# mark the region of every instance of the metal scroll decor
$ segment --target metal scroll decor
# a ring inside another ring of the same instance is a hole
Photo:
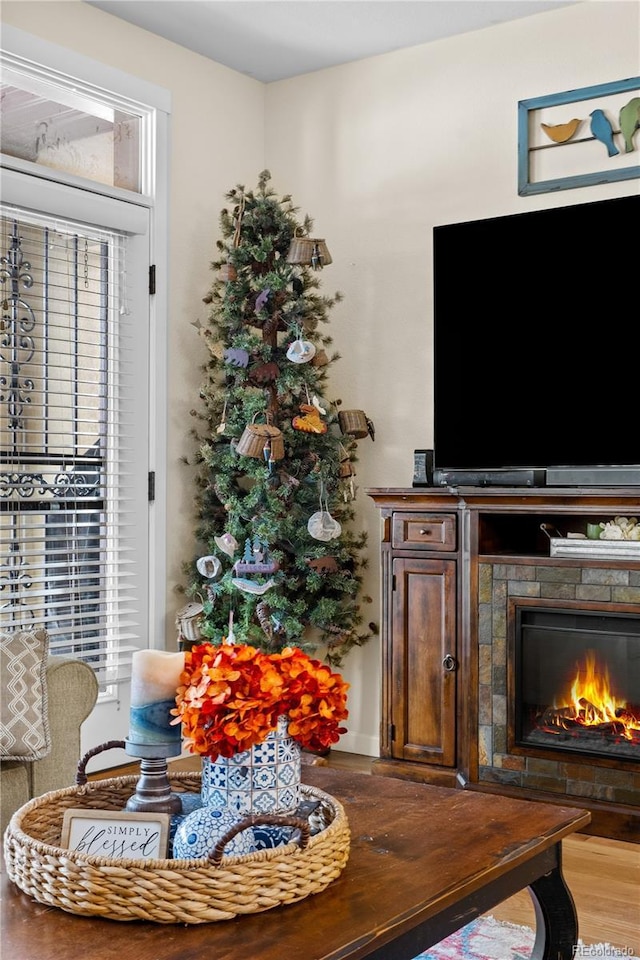
[[[0,282],[9,288],[2,302],[2,337],[0,341],[0,360],[8,363],[9,373],[0,372],[0,402],[6,404],[8,416],[8,430],[14,433],[25,428],[23,415],[25,405],[30,402],[30,394],[34,388],[34,381],[29,377],[20,376],[22,368],[33,359],[35,348],[32,334],[36,324],[34,310],[20,295],[21,286],[29,290],[33,285],[30,263],[23,258],[17,222],[13,223],[10,250],[0,260]]]
[[[43,296],[34,280],[34,273],[43,273],[43,288],[47,283],[46,270],[33,271],[31,262],[24,257],[19,221],[7,221],[8,250],[0,259],[0,406],[2,410],[2,432],[0,436],[0,507],[2,511],[3,540],[8,533],[7,549],[0,563],[0,608],[15,615],[25,603],[24,589],[31,586],[28,560],[23,549],[22,538],[27,535],[22,518],[33,512],[47,513],[55,505],[64,508],[63,501],[89,500],[90,509],[99,509],[101,461],[95,449],[72,458],[47,449],[48,430],[44,425],[40,434],[34,427],[42,423],[46,373],[46,358],[51,355],[46,322],[39,323],[37,312],[27,298],[31,290],[38,310],[42,311]],[[41,442],[32,441],[37,435]],[[58,521],[56,536],[61,528]]]

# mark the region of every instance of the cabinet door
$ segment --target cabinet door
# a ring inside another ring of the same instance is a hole
[[[391,686],[392,754],[394,758],[450,766],[455,764],[456,666],[456,561],[425,558],[396,558],[393,563]]]

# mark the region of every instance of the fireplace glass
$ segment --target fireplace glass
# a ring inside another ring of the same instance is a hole
[[[640,616],[631,614],[521,607],[516,611],[515,674],[515,736],[518,745],[606,757],[619,761],[640,761]]]

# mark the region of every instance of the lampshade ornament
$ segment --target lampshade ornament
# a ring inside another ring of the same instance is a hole
[[[292,239],[287,258],[287,262],[291,264],[309,266],[316,270],[332,263],[332,258],[330,254],[325,240],[303,237],[297,235]]]

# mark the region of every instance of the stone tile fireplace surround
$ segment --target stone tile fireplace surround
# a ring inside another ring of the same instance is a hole
[[[588,604],[604,612],[610,604],[640,613],[640,571],[590,564],[582,567],[573,563],[562,566],[497,561],[479,563],[478,697],[478,777],[480,782],[534,791],[577,800],[586,798],[615,806],[640,805],[640,768],[632,763],[621,763],[570,753],[555,754],[551,751],[513,749],[509,718],[513,706],[509,701],[513,665],[508,662],[513,653],[513,609],[519,598],[567,609],[573,604],[582,609]]]

